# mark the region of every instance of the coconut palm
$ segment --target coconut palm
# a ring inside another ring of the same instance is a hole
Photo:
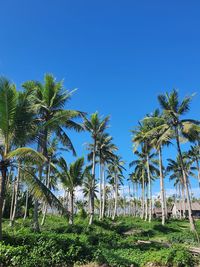
[[[68,166],[64,158],[62,156],[59,160],[59,166],[61,170],[59,176],[61,182],[65,189],[66,188],[67,189],[70,195],[70,209],[69,220],[69,224],[73,224],[74,210],[74,193],[75,189],[77,186],[81,186],[83,181],[84,171],[83,167],[84,165],[84,158],[79,158]]]
[[[118,200],[119,184],[123,184],[122,182],[124,178],[123,174],[123,170],[125,170],[124,166],[124,162],[120,156],[116,156],[114,160],[108,166],[108,176],[107,178],[112,182],[114,186],[115,198],[113,214],[112,219],[114,220],[117,214]]]
[[[145,200],[145,191],[146,185],[150,183],[149,187],[151,188],[151,184],[153,179],[159,174],[159,172],[157,168],[157,161],[155,158],[155,153],[153,153],[149,154],[149,151],[147,151],[145,146],[142,146],[141,151],[135,151],[134,153],[137,157],[137,159],[132,161],[129,165],[130,167],[135,166],[134,172],[136,176],[136,177],[140,177],[141,181],[142,189],[142,203],[141,218],[144,218],[144,214],[146,214],[146,219],[147,217],[147,212],[144,212]],[[147,209],[148,197],[150,201],[151,197],[151,190],[149,194],[149,195],[146,200],[146,207]],[[151,206],[151,200],[150,202],[149,200],[150,204]],[[148,157],[147,155],[148,152]]]
[[[200,166],[199,162],[200,158],[200,149],[199,145],[195,145],[197,146],[191,146],[190,150],[188,151],[187,155],[196,165],[198,176],[199,188],[200,186]]]
[[[44,179],[45,183],[45,184],[50,190],[54,190],[54,191],[58,188],[56,187],[57,181],[57,173],[56,168],[55,168],[58,163],[58,158],[60,153],[58,151],[59,149],[57,137],[52,139],[48,140],[47,155],[47,168],[44,173],[47,179]],[[41,223],[41,225],[44,225],[46,217],[47,209],[47,203],[44,203],[43,208],[43,217]],[[52,166],[53,163],[53,168]]]
[[[134,216],[136,216],[138,209],[137,203],[138,199],[137,200],[138,190],[138,185],[140,182],[140,177],[137,176],[136,172],[131,172],[133,173],[129,174],[129,179],[132,183],[133,187],[133,195],[134,211]]]
[[[93,184],[92,188],[94,188],[95,184],[95,172],[96,166],[97,148],[97,144],[99,136],[103,133],[108,126],[109,117],[107,117],[103,119],[100,118],[97,112],[96,112],[91,115],[90,119],[84,118],[84,128],[89,132],[90,132],[93,142],[92,167],[92,173]],[[90,212],[91,212],[90,216],[89,225],[91,225],[93,221],[94,213],[94,192],[91,192],[91,200],[90,198],[91,203],[91,207]]]
[[[97,194],[96,194],[98,191],[96,182],[94,183],[92,174],[91,173],[91,166],[87,166],[84,173],[83,188],[83,193],[84,197],[88,199],[88,214],[91,215],[91,208],[92,210],[91,203],[91,197],[94,196],[94,199],[97,198]]]
[[[98,159],[99,165],[100,174],[99,189],[100,199],[99,204],[100,202],[100,208],[99,219],[101,219],[104,217],[105,209],[105,183],[106,185],[105,178],[105,169],[107,164],[108,164],[114,160],[115,156],[114,152],[118,149],[113,143],[112,144],[113,138],[107,133],[102,133],[102,134],[98,136],[97,142],[96,155]],[[93,157],[93,153],[94,149],[93,148],[93,144],[89,144],[89,148],[92,152],[87,156],[90,161]]]
[[[83,115],[83,113],[79,111],[73,110],[68,110],[63,107],[68,103],[71,98],[72,93],[65,89],[62,81],[58,82],[56,80],[51,74],[46,74],[44,77],[44,83],[33,81],[28,81],[23,84],[23,88],[28,92],[32,93],[33,104],[37,109],[37,114],[36,120],[38,127],[38,151],[41,152],[47,159],[48,136],[55,134],[60,141],[66,149],[76,155],[74,147],[71,140],[65,130],[66,129],[72,129],[79,132],[83,130],[83,127],[78,123],[74,120]],[[48,163],[47,163],[39,169],[39,178],[42,179],[43,170],[46,169],[45,183],[47,183],[48,177]],[[37,225],[37,230],[39,227],[38,221],[34,223]],[[35,207],[34,212],[38,213],[37,212],[37,207]],[[37,199],[35,205],[38,206]],[[39,216],[35,214],[35,219]]]
[[[173,136],[176,142],[176,145],[178,153],[180,160],[182,174],[184,185],[186,191],[186,195],[188,207],[190,226],[191,231],[195,231],[195,226],[194,221],[192,215],[190,195],[188,186],[186,170],[185,171],[183,157],[180,142],[180,137],[188,133],[188,129],[191,129],[194,125],[198,123],[197,121],[190,119],[182,119],[182,116],[186,114],[189,110],[191,101],[191,97],[185,97],[181,102],[179,99],[178,91],[174,90],[170,93],[167,93],[163,95],[159,95],[158,98],[159,103],[163,111],[163,115],[165,120],[165,124],[163,124],[162,130],[165,129],[163,132],[163,136],[169,130],[173,132]]]
[[[169,145],[170,143],[170,139],[172,138],[173,134],[173,133],[169,127],[167,131],[166,129],[165,120],[164,116],[160,113],[158,109],[153,112],[153,113],[149,115],[144,118],[143,123],[147,125],[147,129],[145,136],[146,138],[150,139],[150,143],[157,151],[159,159],[160,182],[160,190],[161,200],[162,220],[162,225],[166,224],[165,223],[165,218],[167,213],[165,209],[166,205],[165,197],[164,180],[163,167],[162,150],[164,145]]]
[[[149,222],[151,222],[152,214],[152,207],[151,190],[152,192],[151,185],[151,180],[149,162],[149,155],[153,147],[152,148],[150,137],[148,136],[146,136],[146,134],[150,129],[150,128],[149,124],[142,122],[140,122],[137,128],[132,131],[132,132],[134,135],[132,140],[135,148],[134,147],[134,151],[140,144],[142,147],[143,153],[145,154],[146,160],[146,166],[148,181],[147,186],[148,184],[148,194],[147,192],[148,197],[147,197],[149,201]],[[147,213],[146,214],[147,216]]]
[[[168,165],[166,169],[166,172],[170,174],[169,178],[171,179],[169,180],[174,180],[174,185],[175,187],[179,187],[179,203],[182,195],[182,200],[183,216],[185,219],[185,213],[186,209],[185,202],[185,188],[182,171],[182,167],[181,162],[179,154],[176,159],[177,160],[168,159]],[[186,173],[187,183],[189,186],[189,177],[195,177],[195,175],[193,171],[197,169],[191,165],[193,164],[193,163],[191,159],[188,158],[188,153],[183,153],[183,159],[184,169]],[[180,216],[182,215],[181,213]]]
[[[26,167],[27,163],[38,164],[38,165],[46,163],[46,159],[44,156],[33,149],[25,147],[17,148],[15,147],[16,139],[18,135],[19,129],[24,129],[24,120],[27,114],[21,114],[21,121],[18,112],[19,105],[18,98],[18,94],[15,85],[10,83],[7,79],[1,77],[0,82],[0,136],[1,141],[0,154],[0,170],[1,174],[0,179],[0,239],[2,239],[2,210],[5,196],[6,186],[5,188],[9,168],[19,168],[19,162],[25,161],[25,165],[20,165],[20,169],[25,173],[26,180],[30,182],[30,187],[36,196],[47,200],[50,204],[55,203],[59,206],[62,206],[58,200],[34,174],[28,171]],[[24,131],[21,131],[21,135],[26,134]]]

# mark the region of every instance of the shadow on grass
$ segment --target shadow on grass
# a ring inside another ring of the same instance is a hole
[[[153,231],[154,230],[161,233],[166,234],[178,232],[179,232],[181,231],[175,228],[170,227],[161,225],[156,225],[153,227]]]

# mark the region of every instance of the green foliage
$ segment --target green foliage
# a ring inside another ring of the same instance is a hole
[[[31,221],[18,220],[13,228],[8,227],[6,222],[4,226],[4,242],[0,246],[0,262],[5,266],[23,266],[27,267],[40,266],[70,266],[76,263],[81,264],[92,262],[96,262],[99,264],[107,264],[112,267],[127,267],[131,265],[137,267],[148,266],[149,263],[159,266],[180,267],[194,266],[194,260],[191,254],[187,250],[187,246],[194,243],[193,235],[188,230],[188,222],[184,221],[170,221],[165,226],[161,226],[159,221],[154,220],[151,224],[145,222],[138,218],[126,217],[117,218],[114,222],[109,219],[102,221],[95,220],[93,225],[88,226],[88,220],[78,216],[75,217],[74,225],[69,225],[66,218],[57,216],[47,216],[46,225],[42,226],[42,233],[36,233],[32,232]],[[136,242],[139,240],[151,240],[151,244]],[[157,242],[159,240],[169,243],[170,247],[164,246],[162,242]],[[182,246],[183,241],[186,245]]]

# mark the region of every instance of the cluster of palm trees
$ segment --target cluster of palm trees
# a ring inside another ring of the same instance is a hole
[[[95,209],[98,209],[100,219],[104,218],[106,209],[108,192],[108,185],[107,181],[109,180],[115,194],[113,206],[113,218],[116,216],[117,208],[119,185],[123,176],[124,163],[121,158],[116,154],[117,148],[113,143],[113,139],[106,131],[109,121],[109,117],[103,118],[96,112],[89,117],[82,111],[67,109],[68,103],[74,91],[69,91],[65,89],[62,81],[57,82],[53,75],[48,74],[44,76],[44,82],[32,81],[25,82],[22,86],[22,90],[17,90],[16,86],[7,79],[3,77],[0,78],[0,193],[0,239],[2,239],[2,220],[6,207],[9,207],[10,217],[10,225],[12,226],[17,215],[20,196],[25,195],[25,202],[24,219],[27,216],[29,199],[31,198],[34,206],[33,212],[34,224],[33,226],[35,231],[39,231],[40,227],[38,217],[38,212],[42,210],[42,220],[41,225],[45,223],[48,206],[53,206],[69,217],[69,223],[73,224],[75,190],[77,186],[81,186],[84,194],[87,198],[87,203],[89,219],[89,224],[92,224],[94,216]],[[73,144],[68,134],[69,129],[77,132],[88,131],[91,136],[91,143],[87,144],[88,155],[88,159],[78,158],[75,162],[68,164],[62,152],[67,151],[76,156],[76,152]],[[63,201],[56,197],[55,191],[61,185],[65,192]],[[99,191],[99,204],[97,208],[96,204],[97,191]],[[97,165],[99,168],[99,176],[97,179]]]
[[[160,105],[161,111],[157,110],[151,114],[146,115],[144,119],[139,122],[138,126],[134,128],[133,133],[134,154],[138,158],[130,163],[130,167],[134,167],[134,171],[130,175],[131,180],[135,183],[141,185],[141,191],[142,191],[140,212],[141,218],[152,220],[152,183],[155,178],[160,177],[160,195],[162,214],[162,224],[164,224],[167,216],[166,194],[164,184],[164,177],[169,176],[171,180],[174,180],[175,186],[181,190],[182,199],[185,205],[187,202],[187,207],[191,230],[195,231],[194,221],[192,215],[191,202],[190,177],[192,176],[200,178],[200,170],[199,166],[200,152],[200,148],[199,121],[191,119],[182,118],[189,110],[192,97],[187,97],[181,100],[176,90],[174,90],[170,93],[158,96],[158,101]],[[164,167],[162,153],[165,146],[171,145],[175,145],[177,152],[177,159],[168,159],[168,163],[166,167]],[[184,152],[180,144],[183,142],[189,141],[191,145],[189,151]],[[185,217],[185,209],[183,213]],[[181,200],[179,197],[179,203]]]
[[[68,216],[70,225],[74,223],[75,208],[83,211],[88,215],[89,225],[93,223],[95,213],[101,221],[107,216],[114,218],[119,214],[139,216],[144,219],[151,221],[153,216],[152,185],[154,180],[160,176],[160,194],[162,213],[162,224],[164,224],[167,216],[166,194],[164,184],[164,179],[167,175],[173,180],[179,194],[178,201],[182,201],[184,207],[187,202],[191,230],[195,230],[191,207],[190,176],[197,176],[200,184],[200,176],[199,121],[181,118],[190,108],[191,96],[180,101],[177,90],[158,97],[159,103],[162,111],[157,110],[140,121],[133,131],[134,154],[136,158],[129,165],[135,168],[128,178],[124,177],[125,163],[118,154],[118,148],[113,142],[113,138],[107,133],[110,117],[102,117],[96,112],[88,116],[85,112],[68,109],[68,103],[74,92],[65,89],[62,81],[57,82],[53,75],[46,74],[43,83],[36,81],[28,81],[23,84],[21,90],[17,90],[15,85],[4,77],[0,77],[0,239],[2,239],[2,218],[9,209],[10,223],[12,227],[16,217],[21,216],[28,217],[29,207],[32,202],[33,214],[33,227],[35,231],[40,231],[39,215],[42,214],[41,225],[44,225],[49,206],[58,209],[60,213]],[[87,158],[78,158],[70,164],[66,160],[64,152],[70,152],[77,157],[75,148],[68,134],[72,130],[78,132],[87,131],[92,139],[86,145]],[[162,154],[164,147],[175,143],[177,150],[177,159],[168,159],[168,165],[164,167]],[[188,140],[193,144],[188,152],[182,152],[181,143],[183,139]],[[81,189],[85,198],[80,201],[76,198],[77,187]],[[57,197],[56,190],[61,187],[64,191],[64,197]],[[19,210],[24,204],[24,210],[20,215]],[[138,192],[141,187],[141,198]],[[184,209],[183,217],[187,214]],[[131,182],[133,186],[131,191]]]

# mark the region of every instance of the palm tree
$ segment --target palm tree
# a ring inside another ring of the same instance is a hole
[[[138,177],[136,172],[132,172],[129,176],[129,180],[132,182],[133,188],[133,195],[134,211],[134,216],[136,216],[138,209],[137,203],[138,199],[137,200],[138,190],[138,185],[140,182],[140,177]]]
[[[190,195],[188,185],[186,171],[184,167],[184,164],[182,152],[180,144],[180,137],[189,131],[187,130],[193,127],[191,126],[199,122],[189,119],[182,119],[181,117],[187,113],[190,107],[191,97],[187,97],[180,101],[179,98],[178,92],[174,89],[170,94],[166,93],[165,95],[160,95],[158,96],[158,100],[160,105],[163,110],[163,114],[165,121],[165,125],[164,123],[162,129],[166,129],[162,132],[164,136],[167,131],[172,131],[175,140],[178,153],[180,160],[182,174],[183,178],[184,186],[186,191],[186,195],[188,207],[190,226],[191,231],[195,231],[195,226],[194,221],[192,215]]]
[[[116,156],[114,160],[108,166],[108,176],[107,178],[113,181],[114,186],[115,196],[114,209],[112,219],[114,220],[117,214],[118,198],[119,183],[120,184],[122,184],[122,181],[124,177],[123,174],[123,170],[125,170],[124,166],[123,168],[124,162],[120,156]]]
[[[100,221],[104,216],[105,210],[105,169],[106,165],[110,163],[114,160],[115,156],[114,151],[118,150],[118,148],[112,143],[113,139],[108,133],[103,133],[98,137],[97,142],[96,155],[98,158],[100,174],[99,189],[100,199],[99,204],[100,202],[100,210],[99,217]],[[92,152],[87,156],[90,161],[93,157],[93,153],[94,149],[93,148],[93,144],[89,144],[89,148]]]
[[[198,171],[198,176],[199,188],[200,186],[200,167],[199,163],[200,157],[200,150],[199,145],[195,145],[197,146],[191,146],[190,150],[188,152],[188,154],[187,154],[190,159],[195,163],[196,163],[197,173]]]
[[[66,129],[72,129],[79,132],[83,130],[83,128],[80,124],[75,122],[74,119],[76,119],[83,115],[81,111],[63,109],[70,99],[73,92],[68,92],[70,91],[64,89],[63,82],[57,82],[53,75],[47,74],[44,77],[44,84],[40,83],[41,82],[29,81],[25,82],[23,85],[26,91],[30,92],[32,95],[33,106],[37,107],[37,114],[36,121],[38,125],[38,151],[42,153],[46,158],[48,157],[47,146],[48,141],[48,136],[55,133],[57,137],[66,149],[76,155],[74,147],[71,140],[65,130]],[[45,184],[47,183],[48,177],[48,161],[45,165],[40,167],[39,174],[39,178],[42,179],[42,174],[45,166],[46,172]],[[38,221],[35,223],[37,231],[39,229],[39,225]],[[34,210],[37,213],[38,210],[36,206]],[[35,200],[35,205],[38,206],[37,200]],[[35,218],[39,217],[35,213]]]
[[[70,209],[69,224],[73,224],[74,210],[74,191],[77,186],[81,186],[82,184],[84,173],[83,167],[84,165],[84,158],[78,158],[75,162],[71,163],[69,167],[68,167],[66,162],[64,158],[62,156],[59,161],[59,165],[61,169],[60,175],[59,175],[61,183],[62,183],[65,188],[67,188],[68,191],[70,195]]]
[[[181,193],[182,195],[182,199],[183,217],[185,218],[186,207],[185,204],[185,189],[184,182],[183,178],[182,171],[180,156],[178,155],[176,159],[177,160],[168,159],[168,165],[165,172],[170,173],[170,177],[169,175],[170,180],[174,180],[174,186],[179,187],[179,201],[181,204]],[[197,170],[196,169],[195,167],[192,167],[193,162],[189,159],[188,158],[188,153],[183,153],[183,159],[184,169],[186,173],[187,179],[187,184],[189,184],[189,179],[187,178],[192,176],[195,177],[193,170]],[[180,212],[180,217],[182,217],[182,215]]]
[[[15,138],[13,141],[13,145],[16,147],[22,147],[31,142],[36,129],[34,122],[34,119],[35,111],[32,105],[31,100],[31,96],[29,92],[17,92],[17,101],[16,106],[17,104],[16,117],[16,122],[19,127],[15,129]],[[18,198],[19,190],[19,185],[21,177],[21,162],[18,162],[17,174],[13,188],[13,204],[11,209],[10,224],[12,226],[14,222],[16,214]],[[27,134],[21,134],[23,133],[21,132],[25,133]]]
[[[159,172],[157,168],[157,162],[155,159],[155,153],[153,153],[149,154],[149,151],[147,151],[145,146],[142,146],[141,151],[142,152],[136,151],[134,153],[137,157],[137,159],[132,161],[129,165],[130,167],[135,166],[134,172],[137,178],[138,176],[140,180],[141,178],[142,192],[142,207],[141,218],[144,218],[144,214],[146,213],[146,219],[147,217],[147,212],[144,212],[145,200],[145,189],[146,185],[150,183],[149,188],[151,188],[151,183],[154,178],[154,176],[157,176]],[[151,191],[150,189],[149,196],[149,202],[147,198],[146,201],[146,209],[147,207],[148,201],[151,206]],[[148,215],[150,215],[149,222],[151,219],[151,213]],[[147,158],[147,154],[148,152],[148,156]]]
[[[59,154],[58,151],[59,149],[58,144],[58,140],[55,138],[51,139],[53,140],[48,140],[47,155],[47,168],[45,171],[44,175],[46,176],[45,184],[51,191],[53,188],[54,192],[56,189],[57,177],[56,175],[57,173],[55,168],[58,163],[58,158]],[[43,219],[42,217],[41,225],[44,225],[46,217],[47,209],[47,203],[44,203],[43,208]],[[53,168],[52,166],[53,163]]]
[[[143,123],[147,125],[147,129],[145,136],[146,138],[150,139],[150,143],[157,151],[159,159],[160,182],[161,207],[162,213],[162,225],[166,224],[165,223],[165,219],[167,212],[165,209],[166,205],[165,196],[164,182],[163,165],[162,153],[162,149],[164,145],[169,145],[171,141],[169,141],[172,137],[172,132],[170,128],[167,131],[165,126],[164,128],[165,123],[165,119],[163,115],[159,113],[161,112],[157,109],[152,114],[147,116],[143,121]]]
[[[107,117],[103,119],[100,118],[97,112],[96,112],[91,115],[90,119],[84,118],[84,128],[89,132],[90,132],[93,142],[93,146],[92,168],[92,176],[93,184],[92,188],[94,188],[95,182],[95,170],[96,166],[97,148],[97,144],[99,136],[103,133],[108,126],[109,117]],[[91,192],[91,200],[90,198],[91,203],[91,207],[90,212],[91,212],[90,216],[89,225],[91,225],[93,221],[94,213],[94,192]]]
[[[92,174],[91,173],[91,166],[87,166],[84,173],[83,188],[83,193],[84,197],[88,199],[88,214],[91,215],[91,208],[92,210],[91,203],[91,197],[94,196],[94,198],[97,198],[97,196],[96,194],[98,191],[97,187],[96,182],[94,183]]]
[[[146,134],[150,129],[149,125],[144,123],[145,122],[140,122],[138,127],[134,130],[132,131],[134,135],[133,139],[132,140],[134,144],[135,149],[139,146],[137,145],[141,145],[146,158],[146,167],[148,182],[147,181],[148,186],[147,201],[147,203],[149,198],[149,222],[151,221],[152,215],[152,208],[151,189],[151,181],[149,163],[149,156],[150,152],[152,149],[152,147],[150,143],[150,138],[146,136]],[[147,216],[147,213],[146,214]]]
[[[26,134],[24,130],[24,120],[27,114],[21,114],[21,120],[18,111],[17,91],[15,85],[10,83],[6,78],[1,78],[0,81],[0,137],[1,141],[0,152],[0,170],[1,174],[0,179],[0,241],[2,238],[2,211],[5,195],[6,187],[5,187],[8,175],[9,168],[18,168],[19,166],[19,162],[25,161],[25,164],[19,168],[26,174],[25,179],[29,181],[31,189],[36,196],[47,200],[51,204],[56,203],[60,208],[62,205],[58,200],[35,175],[27,170],[26,165],[28,162],[33,164],[33,166],[38,163],[38,165],[42,164],[46,161],[45,157],[33,149],[25,147],[15,148],[16,138],[21,128],[21,135]]]

